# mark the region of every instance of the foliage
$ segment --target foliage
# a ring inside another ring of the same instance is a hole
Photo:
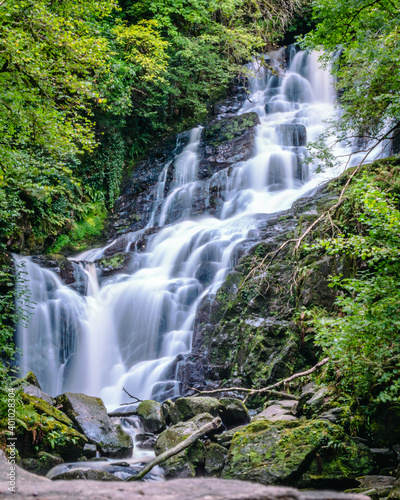
[[[327,353],[334,364],[340,390],[359,405],[369,407],[381,402],[396,401],[400,399],[400,232],[400,216],[398,183],[394,175],[383,176],[381,171],[377,177],[373,172],[367,173],[357,180],[347,195],[347,204],[351,204],[354,216],[353,220],[347,221],[341,226],[342,231],[338,237],[320,240],[316,247],[324,250],[329,254],[346,254],[348,259],[358,262],[359,273],[354,277],[339,276],[331,278],[331,285],[341,291],[335,302],[336,310],[329,316],[320,312],[315,318],[316,342]],[[384,192],[391,176],[393,193]]]
[[[310,49],[324,50],[325,52],[321,58],[332,70],[340,95],[340,102],[343,112],[337,127],[342,138],[355,134],[361,137],[380,139],[387,133],[391,123],[396,122],[400,119],[399,81],[397,77],[400,69],[400,43],[399,38],[400,4],[399,0],[313,0],[313,19],[317,27],[303,38],[303,45]],[[335,62],[331,65],[332,56]]]

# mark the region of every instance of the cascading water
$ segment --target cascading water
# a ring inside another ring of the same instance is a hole
[[[315,140],[324,127],[323,120],[333,114],[334,93],[327,73],[318,67],[317,54],[292,53],[288,71],[284,74],[276,62],[276,72],[259,68],[251,84],[251,94],[238,113],[256,112],[261,120],[256,132],[255,154],[252,159],[221,170],[205,181],[197,181],[198,148],[202,133],[201,126],[192,130],[188,144],[164,169],[160,176],[157,193],[148,227],[160,227],[150,238],[145,252],[132,251],[130,274],[121,274],[105,279],[99,287],[94,266],[83,262],[94,261],[103,255],[103,249],[91,250],[73,259],[82,261],[89,283],[86,298],[66,286],[51,272],[41,268],[28,259],[16,257],[18,264],[24,262],[35,307],[34,315],[27,328],[19,328],[16,341],[24,353],[19,362],[23,372],[34,370],[44,390],[53,395],[68,390],[102,397],[109,409],[118,406],[124,399],[122,387],[140,399],[165,397],[179,394],[179,383],[176,379],[176,369],[182,354],[190,351],[192,328],[197,306],[202,297],[217,290],[230,268],[235,265],[233,250],[255,226],[255,213],[270,213],[289,208],[294,200],[324,181],[338,174],[336,170],[325,174],[314,172],[315,168],[304,163],[306,140]],[[207,216],[191,217],[191,207],[196,190],[201,187],[207,194],[212,186],[217,186],[222,200],[220,218]],[[130,250],[142,234],[143,230],[124,236]],[[173,181],[166,196],[167,174],[170,168],[174,169]],[[170,217],[176,206],[184,207],[178,221]],[[337,154],[347,152],[337,146]]]

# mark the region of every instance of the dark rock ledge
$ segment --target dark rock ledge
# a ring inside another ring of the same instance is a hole
[[[7,475],[10,471],[10,466],[5,458],[4,453],[0,450],[0,475],[2,479],[0,486],[0,497],[16,500],[39,498],[43,500],[71,500],[89,499],[104,500],[108,499],[119,500],[244,500],[369,500],[368,496],[353,494],[346,494],[330,491],[299,491],[292,488],[268,486],[234,480],[226,480],[206,478],[192,479],[181,479],[164,482],[142,483],[105,483],[98,481],[59,481],[53,482],[47,479],[36,476],[16,466],[16,487],[15,492],[9,491],[9,486],[6,481]]]

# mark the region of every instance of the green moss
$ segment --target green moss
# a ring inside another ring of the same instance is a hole
[[[203,131],[204,140],[213,146],[217,146],[234,139],[236,137],[241,136],[246,129],[253,127],[259,124],[259,119],[257,114],[253,112],[217,121],[205,128],[204,133]]]
[[[227,465],[222,474],[222,478],[239,478],[256,481],[266,484],[291,484],[299,486],[308,486],[317,481],[330,481],[334,479],[342,480],[356,477],[362,474],[366,474],[371,471],[372,463],[369,449],[357,443],[343,433],[340,428],[326,421],[319,420],[307,421],[284,421],[272,422],[264,420],[259,420],[252,423],[234,435],[227,459]]]

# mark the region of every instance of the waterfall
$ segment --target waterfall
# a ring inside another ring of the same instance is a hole
[[[173,160],[166,163],[160,175],[153,211],[147,228],[159,227],[149,239],[145,252],[136,252],[133,244],[143,234],[143,230],[126,235],[127,247],[132,253],[129,273],[125,272],[108,278],[99,284],[94,264],[86,265],[85,270],[89,277],[87,294],[84,298],[63,284],[55,274],[34,264],[29,258],[16,257],[18,264],[24,263],[35,308],[33,316],[27,328],[19,327],[17,334],[17,343],[24,353],[19,362],[23,373],[34,370],[44,390],[53,395],[68,390],[101,397],[110,409],[124,401],[122,387],[139,399],[160,399],[179,394],[179,382],[175,377],[182,355],[191,351],[192,329],[197,306],[204,295],[215,293],[234,264],[234,249],[256,227],[254,215],[288,209],[295,200],[321,183],[337,175],[343,167],[324,173],[316,172],[316,166],[306,163],[306,142],[315,140],[324,128],[324,120],[334,115],[335,96],[328,73],[318,67],[318,54],[291,53],[289,68],[284,72],[277,61],[282,59],[282,49],[270,63],[276,66],[274,72],[254,62],[255,75],[251,82],[251,94],[238,113],[256,112],[261,120],[256,129],[255,153],[252,159],[221,170],[207,180],[199,180],[197,173],[202,127],[192,129],[188,144]],[[221,194],[222,204],[219,218],[205,214],[194,216],[191,210],[199,188],[208,194],[215,185]],[[102,256],[105,249],[94,249],[75,257],[75,261],[94,261]],[[338,143],[334,152],[338,156],[352,151]],[[167,173],[173,169],[173,178],[166,194]]]

